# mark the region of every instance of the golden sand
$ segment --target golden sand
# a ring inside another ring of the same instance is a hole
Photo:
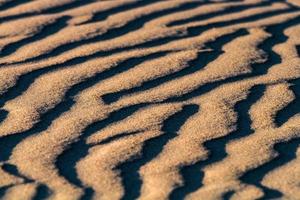
[[[300,100],[300,2],[296,0],[273,1],[269,0],[165,0],[151,1],[128,0],[124,1],[40,0],[32,1],[0,0],[0,195],[0,199],[11,200],[44,199],[70,200],[83,199],[125,200],[138,199],[144,200],[187,199],[199,200],[232,199],[300,199]]]

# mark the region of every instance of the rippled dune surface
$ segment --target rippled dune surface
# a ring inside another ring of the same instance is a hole
[[[160,200],[169,199],[173,200],[260,199],[300,199],[300,0],[83,0],[0,0],[0,199],[11,200],[43,199],[68,200],[102,199],[107,200]]]

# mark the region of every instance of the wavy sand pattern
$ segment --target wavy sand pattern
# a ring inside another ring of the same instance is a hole
[[[205,200],[226,199],[300,199],[300,0],[125,0],[104,1],[96,0],[0,0],[0,198],[10,200],[45,199],[70,200],[81,199],[127,200],[136,199],[144,200],[185,199]]]

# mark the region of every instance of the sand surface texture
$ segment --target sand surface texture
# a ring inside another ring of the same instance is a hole
[[[229,199],[237,200],[268,199],[281,199],[296,200],[300,198],[300,0],[0,0],[0,198],[7,200],[47,199],[56,200],[119,200],[166,200],[206,200]]]

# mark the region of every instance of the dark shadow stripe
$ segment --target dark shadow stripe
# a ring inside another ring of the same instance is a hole
[[[75,1],[59,6],[54,7],[47,9],[43,11],[41,12],[43,13],[37,13],[40,14],[51,14],[63,12],[67,10],[68,10],[84,6],[91,3],[96,2],[96,0],[75,0]]]
[[[230,200],[234,193],[234,191],[229,191],[225,193],[222,198],[224,200]]]
[[[1,126],[1,122],[7,117],[8,113],[6,110],[0,109],[0,124]]]
[[[261,182],[265,176],[266,175],[273,170],[282,166],[286,164],[296,158],[296,152],[299,147],[300,143],[300,138],[295,138],[297,139],[291,139],[290,141],[282,142],[278,143],[274,145],[274,149],[280,154],[270,161],[244,174],[240,179],[244,182],[248,184],[255,185],[264,190],[264,196],[259,199],[263,200],[263,198],[265,200],[282,197],[282,195],[280,192],[266,187]],[[271,191],[276,191],[276,197],[274,192]]]
[[[239,23],[235,21],[229,21],[231,22],[226,22],[213,25],[213,24],[206,26],[201,26],[189,28],[187,30],[188,34],[182,34],[170,36],[165,37],[156,39],[132,46],[122,47],[107,51],[100,51],[96,53],[86,56],[74,58],[67,61],[60,65],[70,65],[73,63],[78,63],[76,64],[82,63],[89,59],[97,57],[101,57],[113,54],[114,53],[126,51],[138,48],[154,47],[155,46],[162,45],[175,40],[183,39],[196,36],[209,29],[212,28],[222,27]],[[256,15],[254,16],[247,17],[244,22],[248,22],[254,20],[260,19],[266,17],[272,17],[272,16],[291,12],[298,11],[294,9],[289,9],[284,11],[274,11]],[[59,51],[57,50],[50,51],[49,53],[28,59],[24,61],[18,62],[13,63],[15,64],[20,64],[30,62],[37,62],[43,59],[59,55],[60,54],[67,50],[63,49]],[[66,44],[69,48],[74,48],[71,46],[76,43]],[[79,43],[86,44],[86,42],[82,41],[78,41]],[[89,39],[90,41],[94,40],[93,38]],[[107,32],[106,35],[110,35]],[[63,48],[62,46],[57,48]],[[100,35],[99,37],[104,36]]]
[[[169,27],[182,25],[193,22],[202,21],[213,18],[214,17],[218,17],[216,16],[235,14],[239,12],[241,12],[248,9],[259,7],[270,5],[273,3],[271,2],[262,2],[262,3],[250,5],[241,5],[235,6],[233,5],[223,10],[218,11],[213,13],[201,14],[195,16],[190,18],[177,20],[172,22],[166,25]]]
[[[53,109],[41,116],[40,121],[36,124],[35,124],[33,128],[27,131],[15,134],[4,136],[0,139],[0,161],[4,161],[8,160],[11,155],[14,148],[17,144],[21,142],[28,137],[32,135],[37,134],[45,130],[51,125],[52,121],[62,114],[64,112],[68,111],[70,107],[71,107],[73,102],[62,102],[59,104],[64,106],[57,106]]]
[[[295,99],[291,102],[284,108],[276,113],[275,120],[275,124],[276,122],[277,126],[281,126],[285,123],[292,117],[295,115],[300,113],[300,78],[297,79],[289,82],[292,84],[292,85],[288,88],[292,90],[295,96]]]
[[[81,187],[83,187],[80,179],[78,178],[76,170],[76,163],[81,159],[87,156],[90,145],[86,144],[85,139],[96,132],[106,127],[111,124],[124,119],[128,117],[140,109],[146,106],[146,104],[140,104],[132,106],[125,107],[117,111],[111,113],[108,118],[94,123],[90,125],[86,128],[78,139],[78,141],[71,144],[63,153],[58,156],[56,163],[60,176],[61,175],[74,185]]]
[[[113,76],[124,71],[126,71],[134,66],[143,62],[146,60],[157,58],[161,56],[165,55],[165,52],[159,52],[147,56],[135,58],[131,58],[122,62],[116,67],[110,69],[103,72],[101,72],[96,75],[74,85],[67,91],[63,100],[53,108],[49,110],[41,116],[40,121],[36,124],[35,124],[33,128],[29,130],[24,132],[6,136],[0,138],[0,161],[4,161],[8,159],[11,154],[14,147],[28,136],[36,134],[45,130],[51,125],[52,121],[59,117],[63,113],[69,110],[75,103],[73,96],[79,93],[85,89],[92,86],[100,81]]]
[[[26,177],[20,173],[16,166],[8,163],[5,163],[1,166],[4,171],[12,175],[23,179],[25,181],[21,184],[33,183],[36,181]],[[45,185],[43,184],[39,184],[37,188],[35,196],[34,195],[33,200],[36,200],[45,199],[50,196],[51,193],[49,188]],[[1,198],[3,194],[4,196],[6,190],[10,188],[8,187],[2,187],[1,189],[0,187],[0,192],[1,194],[1,190],[3,193],[2,195],[0,194],[0,199]]]
[[[175,200],[180,200],[185,198],[185,196],[195,191],[200,188],[204,184],[202,182],[204,175],[202,170],[204,167],[223,160],[228,155],[226,151],[226,145],[232,141],[245,137],[254,132],[251,129],[251,120],[249,114],[249,110],[253,104],[259,100],[262,96],[265,90],[265,86],[256,86],[250,89],[250,93],[246,99],[241,101],[236,104],[234,108],[238,115],[237,122],[237,130],[225,136],[214,139],[207,141],[203,144],[210,152],[208,159],[199,161],[194,164],[187,166],[182,167],[180,171],[182,175],[184,181],[184,185],[175,189],[170,195],[170,199]]]
[[[208,92],[214,89],[223,84],[230,83],[244,79],[249,78],[260,75],[266,74],[269,68],[273,65],[280,63],[281,59],[279,55],[272,50],[273,46],[279,43],[285,42],[288,38],[283,34],[283,30],[291,26],[298,24],[300,19],[299,16],[287,22],[280,24],[273,25],[267,28],[267,32],[268,32],[274,35],[269,38],[257,47],[268,53],[269,58],[267,62],[261,63],[252,64],[252,73],[238,75],[234,77],[230,77],[225,79],[205,84],[192,91],[186,93],[180,96],[174,96],[164,101],[169,102],[184,101]],[[109,93],[102,96],[103,101],[108,104],[112,103],[116,101],[125,95],[132,94],[136,92],[143,91],[148,89],[152,89],[164,82],[172,79],[163,77],[158,81],[155,79],[144,85],[136,87],[131,89],[113,93]],[[223,52],[214,51],[209,54],[214,54],[209,62],[211,62],[219,56],[216,54],[220,54]],[[221,48],[217,44],[215,48]],[[209,64],[204,61],[204,65]]]
[[[299,11],[300,8],[297,6],[291,3],[286,0],[274,0],[271,2],[277,2],[284,3],[290,7],[291,8],[298,9]]]
[[[219,22],[212,23],[204,26],[201,26],[188,28],[189,33],[191,33],[197,35],[198,35],[206,30],[214,28],[227,27],[225,26],[233,25],[260,20],[264,18],[266,18],[281,14],[285,14],[299,11],[297,9],[289,8],[290,9],[281,10],[277,10],[265,12],[266,13],[257,14],[232,20],[231,21]]]
[[[27,3],[29,1],[21,0],[11,0],[9,1],[8,1],[0,5],[0,11],[4,11],[14,7],[16,7],[23,4]]]
[[[39,122],[31,129],[27,131],[18,134],[10,135],[0,138],[0,161],[4,161],[9,158],[15,146],[19,143],[25,139],[30,136],[46,130],[51,125],[52,121],[59,117],[63,113],[67,111],[73,106],[75,102],[72,98],[81,91],[87,88],[101,80],[115,75],[123,71],[127,71],[131,67],[133,67],[138,64],[146,60],[153,59],[165,55],[165,52],[159,52],[140,58],[132,58],[125,61],[119,64],[119,68],[117,67],[111,69],[103,72],[82,82],[75,85],[67,92],[65,96],[65,100],[61,102],[56,106],[42,115]],[[79,179],[77,177],[75,166],[76,162],[81,158],[81,155],[87,155],[89,147],[85,144],[83,140],[78,140],[80,141],[69,148],[71,154],[73,154],[73,149],[75,153],[75,157],[68,157],[70,153],[66,153],[67,157],[68,158],[64,159],[64,154],[58,157],[57,162],[57,166],[60,173],[69,181],[74,184],[78,186],[82,186]],[[125,108],[111,114],[110,118],[102,121],[98,123],[91,125],[84,135],[86,137],[107,125],[118,120],[120,120],[130,115],[135,111],[145,105],[136,105],[129,108]],[[44,197],[48,197],[50,193],[49,191],[45,193],[45,189],[43,186],[40,193],[39,191],[36,199],[44,199]],[[85,188],[85,193],[82,199],[87,199],[92,196],[93,192],[90,188]],[[62,164],[58,163],[62,160]],[[72,174],[76,174],[74,178]],[[76,148],[81,146],[83,148]],[[40,198],[41,195],[43,198]]]
[[[30,45],[30,43],[37,42],[35,41],[41,40],[56,33],[67,26],[67,22],[70,18],[71,17],[65,16],[57,20],[51,24],[44,26],[39,32],[28,38],[23,39],[20,41],[13,43],[11,43],[6,46],[5,46],[1,52],[0,57],[8,56],[9,55],[16,52],[18,49],[26,45]]]
[[[110,29],[105,33],[94,37],[81,40],[65,44],[62,45],[51,50],[51,51],[41,55],[27,59],[25,62],[29,62],[34,61],[34,62],[51,57],[56,56],[66,51],[73,49],[82,45],[90,44],[95,42],[104,41],[119,37],[139,29],[147,22],[159,17],[175,12],[183,10],[187,10],[201,4],[198,2],[188,2],[178,7],[166,9],[161,11],[155,11],[152,13],[137,18],[120,27]]]
[[[47,187],[48,186],[40,184],[37,188],[37,190],[35,196],[31,199],[36,200],[41,200],[48,199],[52,193]]]
[[[162,128],[163,134],[154,138],[145,141],[143,146],[141,155],[128,161],[121,164],[116,168],[121,170],[121,175],[125,193],[122,199],[124,200],[135,199],[140,195],[140,192],[142,181],[139,174],[139,169],[144,165],[152,160],[160,154],[163,148],[169,141],[177,136],[177,132],[184,123],[193,115],[198,112],[199,106],[194,104],[190,104],[192,105],[187,105],[182,108],[182,110],[176,113],[172,116],[165,120]]]
[[[193,61],[188,62],[188,66],[179,71],[160,77],[144,82],[143,84],[132,88],[106,94],[101,97],[106,104],[110,104],[117,101],[122,97],[126,95],[148,90],[169,81],[189,75],[198,71],[205,67],[209,63],[217,58],[223,53],[222,48],[225,44],[239,37],[247,34],[247,30],[240,30],[231,34],[225,35],[213,41],[206,44],[207,48],[212,48],[214,52],[199,52],[196,59],[192,60]]]
[[[113,122],[121,120],[127,117],[145,105],[144,104],[137,105],[124,108],[110,114],[108,118],[103,120],[99,122],[94,123],[86,128],[86,129],[78,139],[77,141],[69,145],[69,146],[62,154],[58,156],[56,163],[59,173],[71,183],[77,186],[82,187],[81,181],[77,177],[75,166],[77,162],[88,154],[89,145],[86,144],[84,139],[88,137],[92,134],[108,125]],[[100,73],[95,76],[90,78],[85,81],[78,84],[74,86],[66,93],[65,98],[65,102],[70,102],[69,105],[73,105],[75,103],[72,97],[87,88],[88,88],[102,80],[112,77],[119,73],[126,71],[143,62],[163,56],[168,52],[160,52],[152,54],[146,56],[135,58],[131,58],[117,65],[118,66],[106,71]],[[60,104],[55,107],[63,107]]]
[[[24,13],[10,16],[8,16],[0,18],[0,23],[5,23],[12,20],[15,20],[28,17],[31,17],[44,14],[52,14],[61,12],[78,7],[94,2],[94,0],[75,0],[75,1],[62,5],[46,9],[39,11],[29,11],[28,13]],[[25,0],[22,1],[26,4]],[[28,0],[27,2],[29,2]]]
[[[171,102],[184,101],[211,91],[216,88],[222,85],[239,81],[257,76],[266,74],[268,72],[269,68],[276,64],[280,64],[282,60],[280,56],[275,52],[272,49],[275,45],[286,42],[288,38],[284,35],[283,31],[287,28],[295,25],[300,23],[300,16],[287,22],[270,26],[265,30],[269,33],[273,35],[267,39],[257,47],[264,51],[268,56],[267,62],[261,63],[255,63],[251,64],[252,72],[250,73],[239,75],[233,77],[225,78],[226,79],[205,84],[192,91],[190,91],[180,96],[174,96],[164,101],[165,102]]]
[[[130,49],[137,48],[147,48],[166,44],[175,40],[185,39],[186,38],[190,38],[199,35],[204,32],[210,29],[211,28],[219,28],[227,26],[236,24],[236,20],[232,20],[230,21],[224,22],[213,25],[211,24],[204,26],[198,26],[190,28],[187,29],[187,34],[175,35],[169,36],[162,38],[155,39],[147,42],[130,47],[126,47]],[[252,16],[239,19],[241,20],[245,19],[244,23],[245,22],[251,22],[251,20],[256,20],[261,19],[264,17],[272,17],[276,15],[283,14],[284,14],[297,11],[297,9],[287,9],[289,10],[280,11],[276,11],[268,12],[263,14],[259,14]],[[123,49],[126,50],[128,49]]]
[[[110,137],[105,139],[97,144],[95,145],[102,145],[110,143],[125,137],[138,134],[139,133],[141,132],[139,131],[136,131],[132,132],[127,132],[116,135]]]
[[[10,187],[11,186],[2,186],[4,187],[0,187],[0,198],[2,199],[4,196],[6,192]]]
[[[97,83],[98,82],[113,76],[119,73],[126,71],[143,62],[147,60],[158,58],[167,54],[169,52],[158,52],[143,57],[139,57],[131,58],[122,62],[117,66],[99,73],[92,77],[88,78],[84,81],[74,85],[70,90],[66,93],[65,98],[70,98],[78,93],[83,90]],[[55,67],[48,67],[37,70],[26,74],[19,77],[19,79],[14,87],[10,88],[7,92],[2,95],[0,99],[0,106],[3,106],[7,102],[23,94],[37,78],[45,74],[63,67],[58,65]],[[69,107],[74,103],[66,103],[66,101],[62,101],[57,107],[65,107],[68,111]],[[3,110],[0,110],[0,114],[2,121],[7,117],[7,111]],[[65,109],[61,109],[59,110],[66,111]],[[1,138],[0,143],[1,145]]]
[[[125,47],[121,48],[118,48],[111,50],[113,54],[115,52],[120,52],[134,49],[139,48],[148,48],[166,44],[170,42],[178,40],[183,39],[194,37],[201,34],[201,33],[210,29],[210,27],[204,28],[202,27],[204,26],[196,26],[198,27],[193,27],[191,32],[188,28],[187,33],[188,34],[181,34],[169,36],[161,38],[154,39],[150,41],[147,41],[143,43],[132,46]],[[277,11],[277,13],[267,13],[268,16],[266,17],[271,17],[275,15],[283,14],[296,11],[295,9],[291,9],[291,12],[290,10],[286,11]],[[258,15],[253,17],[254,18],[258,19],[263,17],[263,15],[259,14]],[[94,54],[99,54],[99,56],[103,56],[105,55],[104,52],[98,52]],[[223,26],[220,26],[219,24],[219,28],[221,27],[225,27],[226,25],[226,21]],[[234,25],[229,21],[227,25]],[[247,19],[246,23],[252,20]],[[89,55],[93,57],[94,55]]]
[[[31,179],[26,177],[20,173],[16,166],[8,163],[4,163],[2,166],[2,169],[6,172],[12,175],[20,178],[24,180],[25,182],[26,183],[30,183],[34,181],[32,180]]]
[[[282,61],[280,56],[272,50],[273,46],[285,42],[288,38],[282,33],[286,28],[296,24],[300,23],[299,17],[289,21],[289,22],[268,27],[267,32],[271,33],[272,37],[268,38],[258,47],[268,54],[269,58],[268,58],[267,62],[259,64],[254,64],[252,73],[231,78],[213,83],[200,87],[206,89],[201,91],[199,89],[188,94],[189,98],[199,95],[212,90],[220,85],[228,83],[229,81],[232,82],[259,75],[265,74],[270,67],[274,65],[278,64]],[[198,181],[202,179],[203,175],[194,176],[199,171],[205,166],[213,163],[225,158],[227,154],[225,150],[225,146],[227,138],[234,137],[232,133],[228,136],[225,136],[225,139],[219,138],[203,143],[210,150],[213,157],[205,161],[200,161],[192,166],[187,166],[183,168],[186,172],[182,172],[184,180],[191,180],[192,184],[190,185],[195,185]],[[180,188],[175,190],[171,195],[172,198],[179,197],[178,199],[183,198],[187,193],[191,192],[191,187],[183,186],[182,192]],[[263,187],[260,187],[263,189],[264,193],[273,198],[280,196],[280,192]],[[188,98],[177,97],[175,101],[182,101]],[[239,126],[243,128],[247,127],[246,120],[243,126]],[[194,189],[201,187],[201,183],[199,184]],[[220,151],[220,147],[223,143],[224,147]],[[246,119],[243,116],[238,119]],[[247,123],[250,123],[249,119]],[[243,132],[247,132],[245,129]],[[187,175],[184,174],[187,173]]]
[[[105,20],[110,16],[123,12],[140,7],[146,6],[150,4],[153,4],[160,1],[158,0],[142,0],[144,1],[138,0],[140,1],[126,3],[126,4],[103,11],[98,12],[93,14],[92,18],[83,24],[93,23]]]
[[[84,191],[84,195],[79,199],[82,200],[92,200],[93,198],[94,192],[92,188],[85,188]]]
[[[199,35],[204,32],[212,28],[219,28],[231,25],[237,24],[236,20],[232,20],[234,21],[221,22],[216,24],[211,24],[204,26],[200,26],[192,27],[187,29],[187,34],[182,35],[178,35],[168,36],[164,38],[160,38],[145,42],[146,43],[136,45],[136,48],[143,48],[156,46],[161,45],[163,45],[172,41],[181,39],[190,38]],[[276,15],[283,14],[291,13],[297,11],[297,9],[286,9],[288,10],[279,11],[275,11],[267,12],[262,14],[258,14],[253,16],[245,17],[238,20],[246,20],[242,22],[241,23],[245,22],[249,22],[252,20],[258,20],[263,18],[272,17]],[[133,47],[128,47],[131,48]]]

